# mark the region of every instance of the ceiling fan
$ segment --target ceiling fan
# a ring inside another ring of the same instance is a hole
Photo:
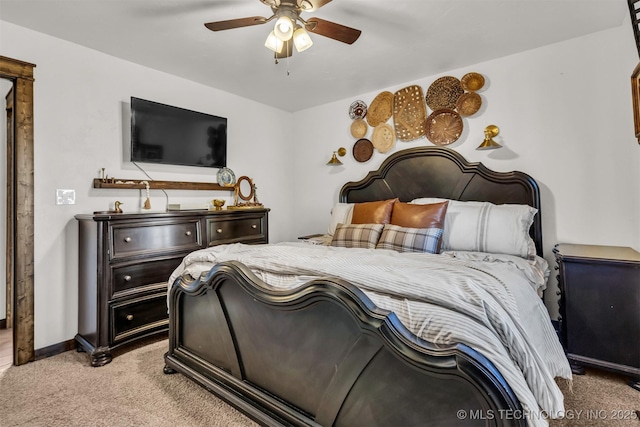
[[[309,48],[313,43],[307,31],[345,43],[352,44],[359,38],[361,31],[353,28],[318,18],[313,17],[306,20],[300,16],[302,12],[313,12],[330,2],[333,0],[259,0],[264,4],[272,8],[272,14],[269,18],[257,16],[206,23],[205,26],[212,31],[219,31],[237,28],[264,24],[275,19],[276,23],[274,29],[269,35],[264,45],[274,52],[276,60],[292,56],[294,44],[299,52]]]

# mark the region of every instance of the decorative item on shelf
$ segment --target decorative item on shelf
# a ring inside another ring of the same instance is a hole
[[[372,141],[373,147],[377,149],[381,153],[386,153],[394,147],[395,141],[395,134],[393,129],[390,125],[386,123],[382,123],[375,127],[373,133],[372,137]]]
[[[251,178],[247,176],[241,176],[236,182],[234,190],[234,205],[226,207],[228,210],[241,209],[250,209],[261,208],[264,206],[257,200],[256,191],[257,187]],[[244,202],[239,202],[239,199],[244,200]]]
[[[214,210],[217,211],[221,211],[225,203],[225,200],[221,199],[213,199],[212,202],[213,207],[214,205]]]
[[[368,130],[368,126],[366,121],[363,119],[355,119],[352,123],[350,127],[350,131],[352,136],[357,139],[361,138],[365,136]]]
[[[149,191],[150,187],[149,182],[145,180],[140,183],[145,185],[146,193],[146,199],[143,206],[143,209],[151,209],[150,196]]]
[[[460,80],[462,89],[469,92],[474,92],[478,91],[484,87],[485,81],[484,77],[480,74],[476,72],[471,72],[464,75]]]
[[[355,159],[359,162],[366,162],[372,157],[374,148],[370,140],[365,138],[361,138],[354,144],[353,149],[353,155]]]
[[[336,151],[334,151],[331,158],[327,163],[327,165],[335,166],[344,164],[338,159],[337,155],[338,156],[342,157],[346,155],[346,148],[342,147],[341,147]]]
[[[225,187],[232,187],[236,184],[236,180],[234,172],[230,168],[226,167],[221,167],[218,171],[216,176],[218,184]]]
[[[419,138],[425,135],[426,108],[422,88],[417,85],[412,85],[395,92],[393,99],[394,105],[393,112],[395,133],[398,140],[405,141],[411,141]]]
[[[366,119],[370,126],[375,127],[387,121],[393,114],[393,102],[394,94],[388,91],[383,91],[376,96],[369,106]]]
[[[458,140],[462,133],[463,129],[463,121],[459,114],[455,111],[450,109],[441,109],[430,114],[426,121],[426,136],[429,141],[437,145],[448,145]]]
[[[460,81],[458,78],[451,76],[445,76],[435,80],[429,87],[426,94],[426,103],[428,107],[435,111],[443,109],[454,109],[459,98],[464,92]]]
[[[365,102],[361,100],[355,100],[350,106],[349,111],[349,115],[352,120],[358,119],[363,119],[367,114],[367,106]]]
[[[476,150],[488,150],[495,149],[503,147],[492,139],[499,134],[499,128],[495,125],[490,125],[485,128],[484,132],[485,138],[481,145],[476,148]]]
[[[114,210],[115,213],[123,213],[121,206],[123,203],[119,201],[115,201],[114,206],[115,207]]]

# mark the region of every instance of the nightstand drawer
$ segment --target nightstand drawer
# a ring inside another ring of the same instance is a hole
[[[263,216],[256,216],[256,217],[237,219],[220,220],[208,219],[207,222],[209,241],[209,246],[226,243],[248,241],[246,242],[257,241],[261,241],[265,240],[263,222]]]
[[[113,286],[111,294],[109,298],[117,298],[125,296],[132,293],[144,291],[146,287],[150,292],[154,288],[161,290],[166,290],[168,286],[166,282],[169,278],[171,274],[184,258],[182,256],[175,258],[151,261],[112,268],[112,280]]]
[[[113,238],[112,259],[157,252],[188,251],[200,249],[202,240],[199,220],[183,221],[185,222],[132,224],[112,227]]]
[[[168,329],[168,314],[166,302],[166,293],[152,295],[110,305],[110,310],[112,322],[112,328],[110,328],[112,334],[111,341],[115,343],[129,339],[133,337],[156,331],[162,329]]]

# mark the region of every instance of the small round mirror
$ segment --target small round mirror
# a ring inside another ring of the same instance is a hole
[[[251,200],[254,195],[254,189],[252,180],[248,176],[243,176],[238,179],[236,184],[238,187],[238,195],[242,200],[247,201]]]

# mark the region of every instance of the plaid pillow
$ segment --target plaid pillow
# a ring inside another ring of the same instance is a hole
[[[338,224],[335,231],[331,242],[331,246],[354,248],[367,248],[371,249],[375,248],[383,228],[385,224]]]
[[[443,228],[413,228],[401,227],[396,225],[386,224],[383,230],[377,245],[376,249],[389,249],[401,252],[424,252],[438,254],[443,233]]]

